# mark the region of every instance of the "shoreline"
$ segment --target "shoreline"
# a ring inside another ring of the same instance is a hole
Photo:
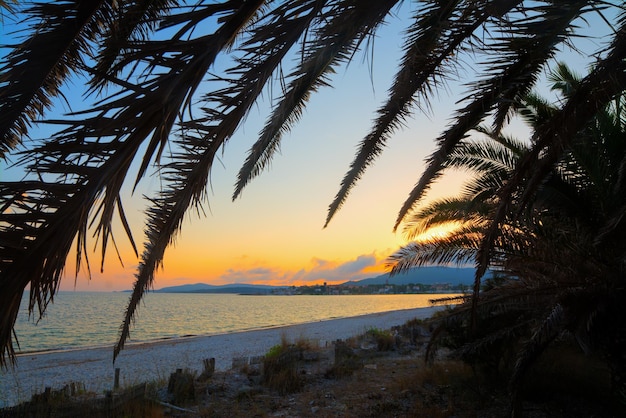
[[[120,383],[122,387],[157,379],[167,379],[171,373],[180,368],[201,371],[203,359],[214,357],[217,371],[230,369],[234,358],[261,356],[285,337],[289,340],[306,339],[317,342],[322,347],[338,339],[346,339],[363,333],[371,328],[388,329],[397,325],[401,325],[414,318],[426,319],[443,307],[427,307],[383,312],[350,317],[323,320],[292,325],[286,325],[216,334],[177,337],[127,344],[113,364],[113,346],[106,346],[63,350],[21,353],[17,356],[15,367],[0,372],[0,407],[8,407],[30,399],[33,394],[42,392],[47,386],[56,389],[72,382],[84,384],[86,390],[101,393],[112,388],[116,368],[120,368]]]
[[[383,312],[376,312],[369,314],[365,314],[353,316],[349,316],[333,317],[310,322],[303,322],[291,324],[286,324],[270,325],[253,328],[236,329],[227,331],[202,334],[187,334],[176,336],[169,336],[152,339],[138,340],[130,340],[126,342],[125,349],[135,345],[150,344],[157,344],[162,342],[166,342],[174,340],[182,340],[194,338],[212,337],[237,333],[242,333],[267,330],[278,328],[292,327],[321,322],[354,318],[358,318],[362,316],[375,315],[382,313],[393,312],[396,311],[387,311]],[[98,345],[80,346],[74,346],[55,348],[37,349],[16,352],[16,357],[46,354],[53,353],[62,353],[107,348],[111,349],[112,344],[96,344]],[[429,308],[412,308],[404,310],[425,309]]]

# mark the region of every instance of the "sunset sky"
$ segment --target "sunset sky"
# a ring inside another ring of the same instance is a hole
[[[408,127],[395,135],[388,149],[359,183],[344,206],[327,228],[323,228],[328,206],[338,190],[340,182],[354,156],[357,145],[370,127],[374,111],[384,98],[393,69],[381,66],[387,60],[377,55],[374,65],[375,92],[367,70],[355,67],[337,75],[335,88],[325,90],[314,96],[300,123],[283,141],[281,150],[267,171],[250,183],[239,200],[231,201],[237,173],[262,126],[267,109],[255,110],[238,134],[226,146],[221,162],[212,172],[210,196],[205,207],[206,216],[190,211],[175,245],[166,252],[163,270],[158,273],[155,288],[179,284],[201,282],[214,284],[249,283],[300,285],[309,283],[340,282],[383,274],[385,258],[405,242],[401,231],[394,233],[392,227],[399,209],[424,168],[423,160],[433,149],[433,140],[445,124],[445,120],[421,116],[411,121]],[[88,281],[85,274],[78,277],[76,288],[80,290],[117,290],[128,288],[132,283],[137,261],[122,233],[118,231],[117,240],[123,250],[124,268],[120,265],[114,252],[110,250],[104,274],[98,272],[99,255],[92,255],[92,281]],[[131,219],[136,240],[142,240],[144,200],[137,194],[126,197],[127,214]],[[440,196],[454,193],[463,176],[457,175],[438,188]],[[159,188],[159,179],[155,177],[143,180],[141,194]],[[65,290],[75,286],[71,277],[62,284]],[[441,105],[450,110],[452,102]],[[442,111],[442,117],[448,117],[448,111]]]
[[[197,282],[214,284],[243,283],[293,285],[342,282],[383,274],[386,257],[405,242],[401,230],[394,233],[392,228],[399,209],[424,169],[424,160],[434,149],[434,140],[451,118],[462,90],[453,83],[448,85],[449,96],[444,90],[433,101],[433,110],[428,116],[418,113],[389,141],[387,149],[359,182],[346,203],[327,228],[323,228],[327,210],[353,158],[359,142],[370,129],[375,110],[384,102],[401,53],[403,24],[396,18],[378,33],[372,60],[357,55],[348,68],[340,69],[332,80],[334,88],[324,88],[312,98],[299,123],[283,140],[280,154],[275,157],[269,169],[249,185],[237,201],[230,201],[237,174],[269,111],[269,103],[262,103],[253,110],[236,136],[227,143],[219,165],[212,171],[210,196],[204,207],[206,215],[190,211],[175,244],[167,250],[163,269],[156,274],[155,288]],[[90,254],[91,281],[84,270],[74,281],[73,266],[69,264],[61,290],[109,291],[131,289],[138,261],[118,224],[116,239],[124,266],[120,265],[113,247],[109,248],[104,273],[99,273],[100,253]],[[145,178],[132,196],[128,186],[124,197],[125,210],[133,229],[134,237],[142,251],[145,201],[141,195],[150,195],[160,187],[159,177]],[[452,172],[434,187],[428,199],[456,194],[465,174]],[[73,93],[82,80],[74,80],[66,90],[74,111],[87,106]],[[19,173],[6,169],[7,163],[2,163],[2,180],[19,178]],[[585,66],[567,61],[579,73],[585,73]],[[397,14],[410,16],[409,7],[403,6]],[[31,133],[34,138],[40,138],[45,129]],[[514,126],[512,132],[525,135],[524,130]],[[68,110],[62,103],[57,111],[61,113]],[[10,24],[5,21],[4,32],[9,33]]]

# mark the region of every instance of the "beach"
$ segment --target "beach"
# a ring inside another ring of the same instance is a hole
[[[415,318],[428,318],[439,308],[431,307],[385,312],[346,318],[326,320],[295,325],[213,335],[198,336],[161,340],[134,344],[130,341],[113,364],[113,346],[23,354],[18,355],[15,367],[0,372],[0,407],[10,406],[29,399],[33,394],[42,392],[46,387],[59,388],[72,382],[84,384],[86,390],[100,393],[113,388],[115,369],[120,368],[120,383],[122,387],[157,379],[166,379],[177,369],[202,370],[202,359],[215,358],[216,370],[226,370],[232,367],[233,359],[254,357],[264,355],[271,347],[280,343],[283,338],[292,341],[303,339],[325,346],[338,339],[346,339],[363,333],[371,328],[387,329]]]

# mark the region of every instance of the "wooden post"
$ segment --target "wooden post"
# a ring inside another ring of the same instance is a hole
[[[215,368],[215,358],[211,357],[213,358],[205,359],[203,361],[203,365],[204,369],[203,372],[203,377],[208,378],[209,378],[214,374]]]
[[[116,368],[115,370],[114,385],[114,389],[119,389],[119,382],[120,368]]]

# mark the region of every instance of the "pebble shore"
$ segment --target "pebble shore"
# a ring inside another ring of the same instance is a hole
[[[116,367],[120,369],[120,383],[122,387],[157,379],[166,379],[177,369],[202,370],[202,359],[215,358],[216,370],[226,370],[232,367],[233,359],[260,356],[285,338],[289,341],[304,339],[324,346],[338,339],[344,339],[361,334],[371,328],[386,329],[403,324],[411,319],[430,317],[438,308],[433,307],[394,311],[272,328],[214,335],[198,336],[155,341],[144,343],[128,343],[114,364],[112,347],[101,347],[84,349],[22,354],[18,356],[15,367],[0,371],[0,407],[7,407],[30,399],[33,394],[42,392],[47,387],[57,389],[72,382],[84,384],[86,390],[100,393],[113,388]]]

